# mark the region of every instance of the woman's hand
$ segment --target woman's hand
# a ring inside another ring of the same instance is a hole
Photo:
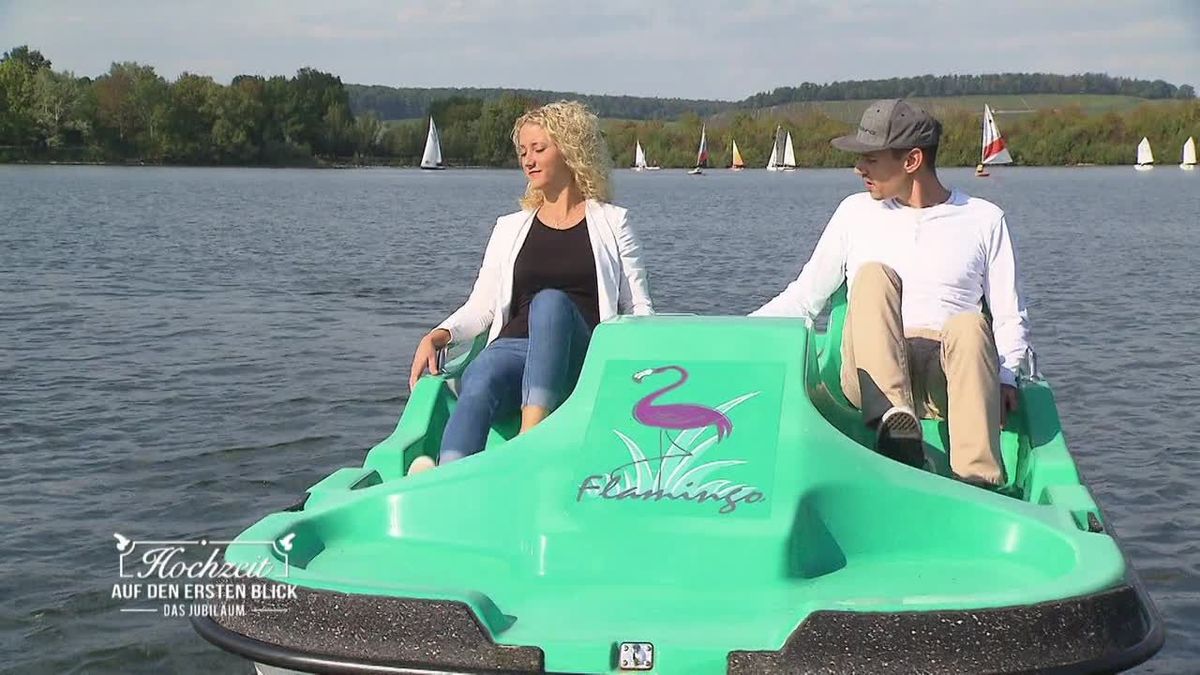
[[[414,388],[418,380],[427,369],[431,374],[438,374],[437,363],[437,353],[450,342],[451,335],[446,329],[438,328],[423,337],[417,348],[413,359],[410,376],[410,391]]]

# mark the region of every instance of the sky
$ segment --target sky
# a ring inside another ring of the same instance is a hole
[[[95,77],[116,61],[138,61],[171,80],[183,72],[205,74],[225,83],[237,74],[290,75],[305,65],[335,74],[347,83],[424,87],[512,87],[588,93],[735,100],[782,85],[928,74],[1008,72],[1098,72],[1200,86],[1200,0],[1004,0],[987,4],[976,0],[609,0],[586,2],[578,0],[344,0],[138,1],[0,0],[0,51],[25,43],[42,52],[57,69]]]

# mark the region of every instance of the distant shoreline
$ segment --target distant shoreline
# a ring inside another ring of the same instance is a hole
[[[310,164],[193,164],[184,163],[70,161],[45,160],[41,161],[0,161],[0,166],[86,166],[132,168],[196,168],[219,169],[296,169],[319,170],[389,169],[422,170],[418,165],[379,163],[367,163],[363,164],[318,162]],[[1003,171],[1026,168],[1087,168],[1110,167],[1133,167],[1134,163],[1103,164],[1099,163],[989,165],[989,169]],[[450,171],[520,171],[519,167],[472,165],[452,166],[444,167]],[[853,169],[850,163],[843,166],[811,165],[797,165],[796,170],[842,170]],[[658,171],[648,174],[691,170],[690,166],[669,167],[665,166]],[[938,169],[973,169],[974,165],[957,164],[953,165],[938,165]],[[705,168],[705,172],[722,172],[731,171],[728,167]],[[631,167],[614,167],[612,171],[636,173]],[[766,171],[765,167],[746,167],[743,171]],[[1174,168],[1174,164],[1169,161],[1153,165]]]
[[[1027,166],[1063,166],[1087,163],[1119,165],[1133,161],[1140,139],[1148,138],[1162,157],[1173,156],[1197,130],[1200,101],[1191,85],[1113,77],[1100,73],[1065,75],[1042,73],[963,74],[802,84],[753,95],[739,102],[587,95],[538,90],[364,87],[344,84],[335,74],[301,67],[293,77],[244,75],[224,84],[197,73],[184,73],[169,81],[145,63],[115,61],[106,73],[93,78],[55,70],[46,55],[24,44],[6,54],[4,91],[21,92],[0,105],[0,163],[124,166],[139,165],[338,168],[418,164],[433,139],[448,165],[516,166],[510,128],[531,107],[562,97],[582,99],[599,117],[609,156],[615,166],[630,166],[639,145],[649,161],[666,168],[691,168],[698,157],[698,143],[707,129],[707,154],[716,165],[730,163],[735,141],[746,166],[765,167],[773,148],[781,152],[784,131],[801,168],[846,167],[854,160],[830,146],[829,139],[854,131],[864,108],[877,98],[906,95],[938,116],[944,127],[938,158],[941,166],[973,166],[980,160],[982,112],[990,105],[1014,161]]]

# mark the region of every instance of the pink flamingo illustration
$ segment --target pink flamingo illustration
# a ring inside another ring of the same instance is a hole
[[[677,371],[681,376],[679,380],[650,394],[638,401],[633,410],[633,416],[642,425],[659,428],[659,460],[674,456],[683,456],[692,454],[677,445],[666,430],[684,431],[711,426],[716,426],[718,442],[733,432],[733,424],[726,415],[719,411],[702,405],[685,403],[665,404],[655,404],[656,400],[667,393],[683,386],[690,377],[684,368],[674,365],[641,370],[633,375],[633,380],[639,384],[648,376],[672,370]],[[672,446],[682,451],[685,455],[667,455],[663,453],[662,436],[666,435]]]

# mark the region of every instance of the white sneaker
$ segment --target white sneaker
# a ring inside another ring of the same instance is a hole
[[[913,410],[904,406],[893,406],[882,417],[877,430],[876,451],[896,461],[918,468],[925,468],[926,462],[921,425]]]

